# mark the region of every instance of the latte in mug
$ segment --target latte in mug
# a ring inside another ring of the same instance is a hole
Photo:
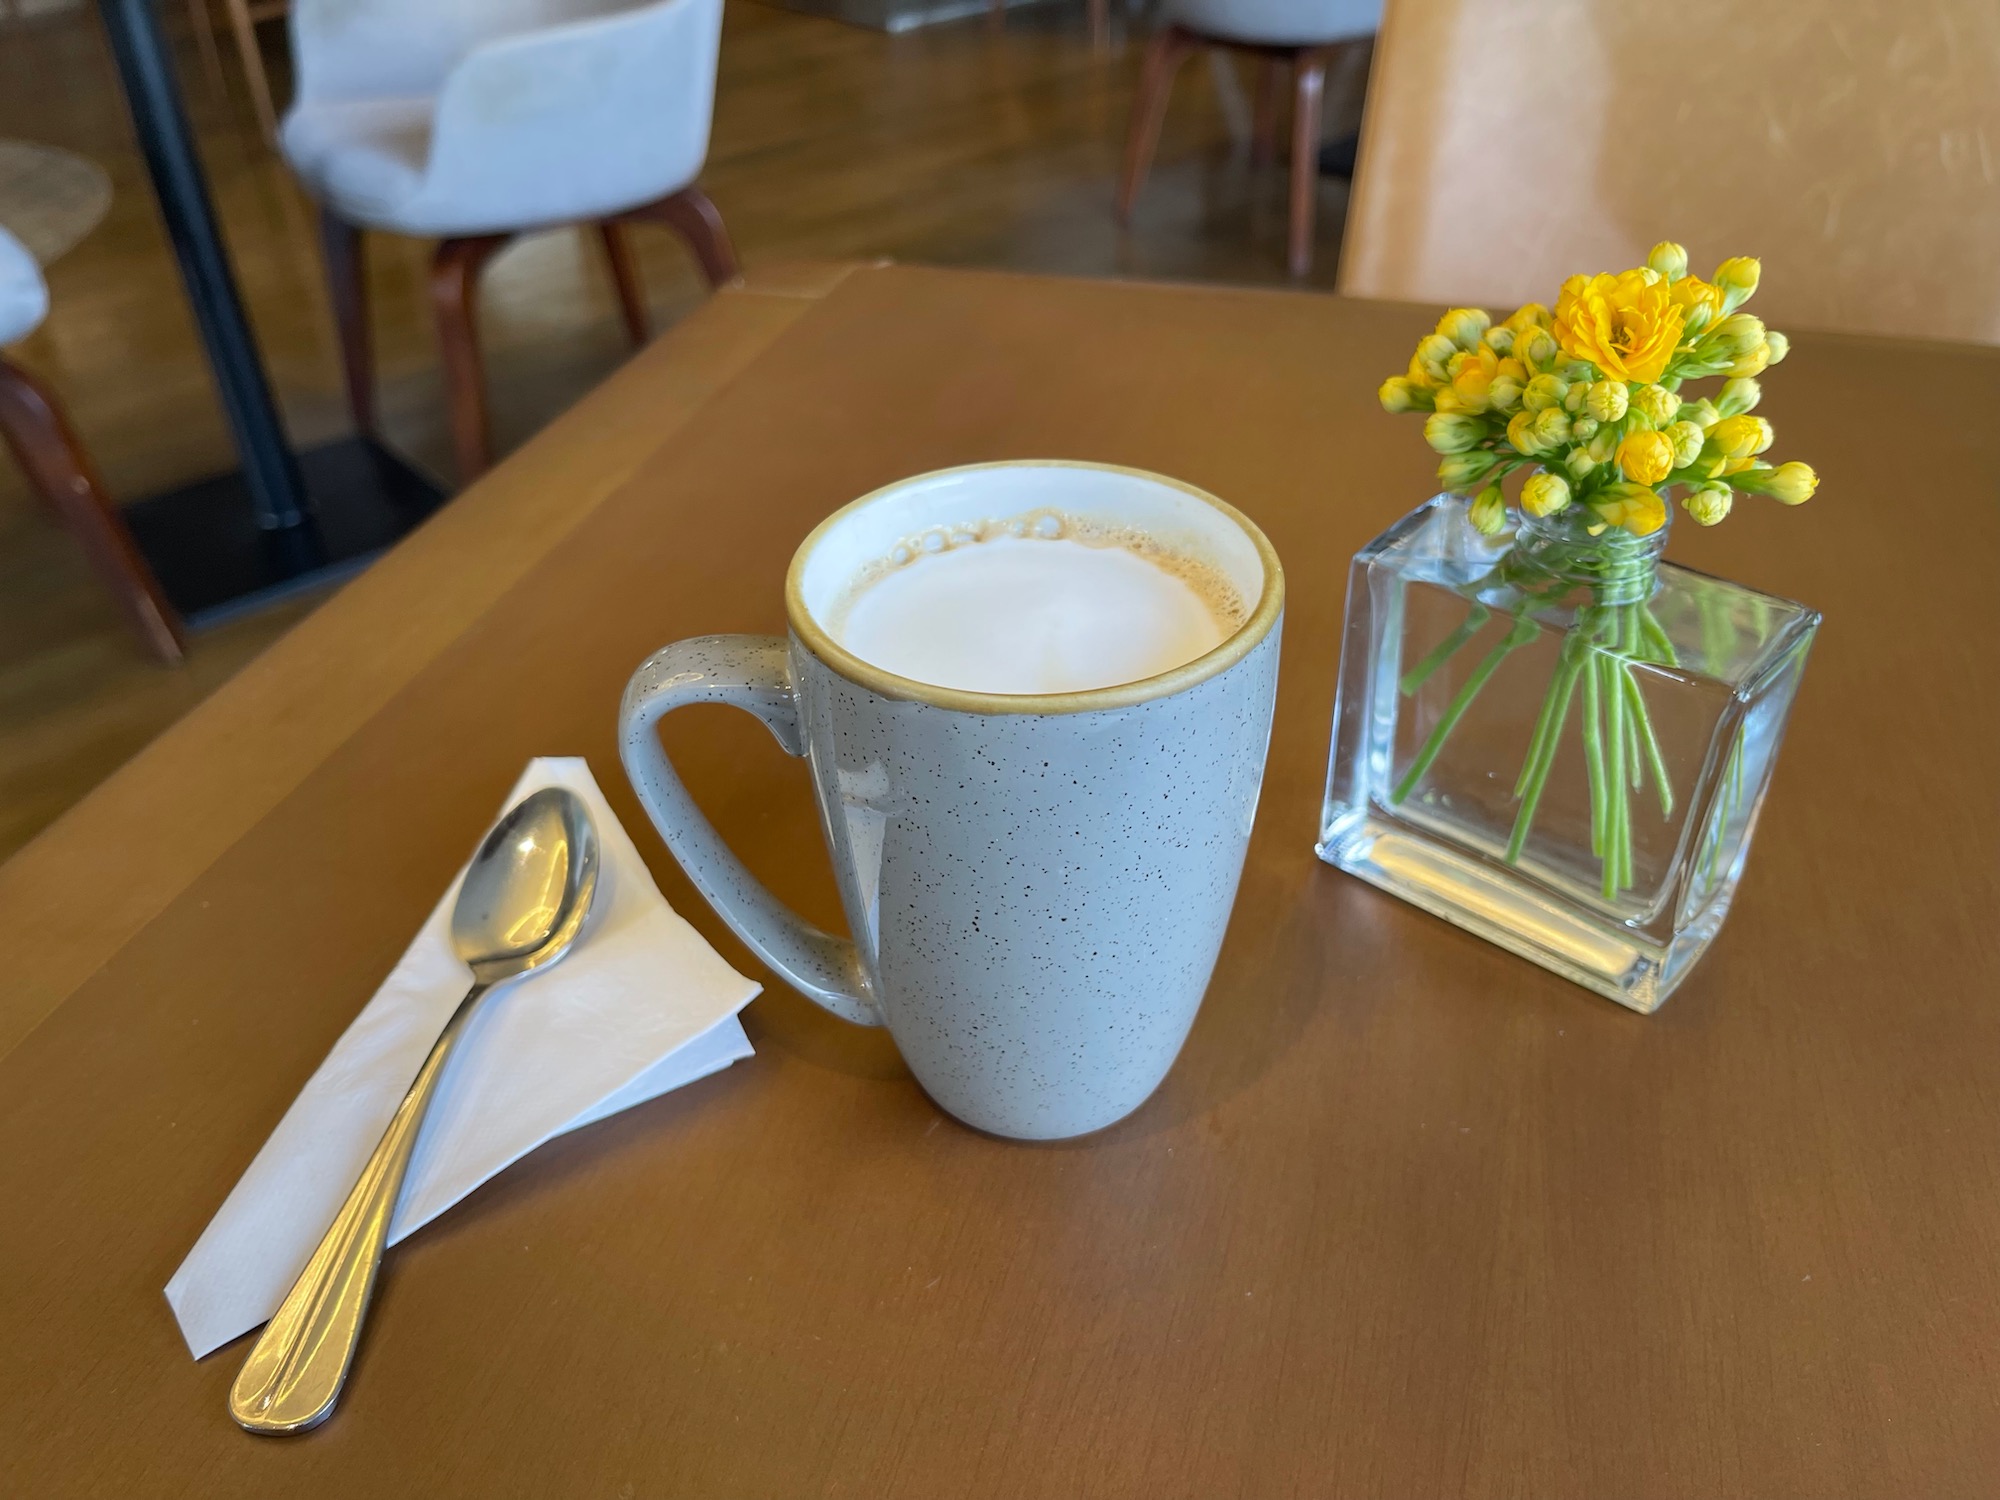
[[[1200,557],[1172,552],[1143,531],[1045,510],[1008,519],[959,522],[902,540],[858,576],[830,612],[829,631],[849,651],[887,672],[922,683],[973,692],[1040,695],[1086,691],[1144,680],[1175,669],[1212,651],[1242,624],[1246,607],[1225,573]]]

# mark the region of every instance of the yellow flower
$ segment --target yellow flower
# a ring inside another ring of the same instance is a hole
[[[1811,466],[1802,462],[1791,461],[1769,470],[1760,468],[1739,478],[1739,488],[1768,495],[1787,505],[1803,504],[1813,496],[1819,483],[1818,476]]]
[[[1529,370],[1545,370],[1561,357],[1561,351],[1553,333],[1542,327],[1534,326],[1517,334],[1513,352]]]
[[[1420,341],[1415,352],[1415,360],[1429,378],[1440,385],[1449,380],[1446,364],[1456,349],[1456,345],[1450,339],[1434,333]]]
[[[1552,451],[1570,442],[1573,436],[1570,419],[1561,409],[1546,409],[1534,415],[1534,432],[1536,441],[1544,452]]]
[[[1505,320],[1504,326],[1520,336],[1536,328],[1546,329],[1551,321],[1547,307],[1538,303],[1530,303],[1519,308]]]
[[[1685,320],[1684,311],[1673,304],[1670,287],[1662,278],[1648,282],[1644,272],[1634,270],[1614,275],[1604,274],[1589,278],[1573,277],[1566,282],[1555,312],[1555,335],[1563,351],[1575,359],[1591,361],[1606,378],[1648,384],[1659,380],[1678,344]]]
[[[1467,492],[1490,472],[1498,461],[1496,456],[1488,452],[1474,450],[1448,455],[1440,461],[1438,472],[1440,479],[1448,490],[1457,493]]]
[[[1656,428],[1663,428],[1673,421],[1683,399],[1677,394],[1657,385],[1647,385],[1631,395],[1631,405],[1641,412]]]
[[[1760,343],[1747,354],[1740,357],[1723,372],[1732,377],[1754,377],[1763,373],[1770,362],[1770,347],[1768,341]]]
[[[1427,391],[1433,390],[1444,383],[1441,379],[1435,379],[1431,376],[1420,355],[1413,355],[1406,368],[1405,377],[1414,388]]]
[[[1398,376],[1384,381],[1378,390],[1378,397],[1385,411],[1393,413],[1401,413],[1418,409],[1420,404],[1417,398],[1417,390],[1407,378]]]
[[[1687,273],[1688,257],[1684,247],[1676,242],[1662,241],[1653,247],[1647,258],[1647,265],[1670,282],[1685,277]]]
[[[1469,508],[1468,517],[1475,529],[1485,535],[1495,535],[1503,529],[1506,516],[1504,496],[1500,486],[1496,484],[1483,489]]]
[[[1761,274],[1761,263],[1753,257],[1733,257],[1723,261],[1718,267],[1713,278],[1717,286],[1722,290],[1726,309],[1732,310],[1751,297],[1757,288]]]
[[[1729,485],[1712,482],[1695,487],[1683,500],[1683,505],[1694,520],[1703,527],[1716,525],[1728,515],[1733,503],[1733,493]]]
[[[1460,350],[1471,351],[1479,346],[1482,336],[1491,323],[1490,316],[1482,309],[1459,308],[1448,311],[1439,321],[1436,331],[1438,335],[1451,340]]]
[[[1561,511],[1570,503],[1571,495],[1567,481],[1559,475],[1548,472],[1533,474],[1524,484],[1521,496],[1522,507],[1529,514],[1538,518],[1549,516]]]
[[[1748,313],[1735,313],[1725,318],[1716,328],[1713,337],[1718,348],[1725,354],[1735,357],[1746,355],[1767,341],[1767,332],[1761,320]]]
[[[1723,417],[1736,416],[1753,410],[1761,399],[1761,388],[1753,378],[1738,378],[1727,381],[1718,393],[1714,405]]]
[[[1674,468],[1679,469],[1692,465],[1700,455],[1705,439],[1704,431],[1692,421],[1679,420],[1672,423],[1661,431],[1672,445],[1674,454]]]
[[[1487,392],[1490,408],[1501,413],[1511,413],[1519,408],[1522,403],[1524,386],[1517,377],[1503,369],[1492,379]]]
[[[1723,301],[1722,290],[1696,276],[1685,276],[1673,282],[1670,292],[1670,301],[1684,312],[1685,332],[1692,333],[1699,331],[1720,314]]]
[[[1764,452],[1771,446],[1774,436],[1770,423],[1762,418],[1746,415],[1736,415],[1724,419],[1715,426],[1710,435],[1720,452],[1729,459],[1740,459]]]
[[[1641,484],[1622,482],[1609,485],[1591,500],[1590,508],[1608,525],[1621,526],[1638,536],[1650,535],[1666,524],[1667,515],[1665,503],[1655,491]]]
[[[1483,345],[1501,357],[1510,353],[1515,337],[1514,331],[1505,325],[1497,325],[1488,328],[1482,338]]]
[[[1675,446],[1667,436],[1659,432],[1647,430],[1631,432],[1622,440],[1617,451],[1617,461],[1620,469],[1627,479],[1648,486],[1664,480],[1674,467]],[[1441,419],[1432,417],[1433,422]]]
[[[1523,405],[1532,412],[1562,406],[1569,386],[1561,377],[1551,373],[1544,373],[1534,377],[1524,388]]]
[[[1478,416],[1459,413],[1433,413],[1424,423],[1424,435],[1428,444],[1440,454],[1462,453],[1475,447],[1487,433],[1487,426]]]
[[[1604,380],[1590,386],[1584,404],[1589,414],[1601,422],[1615,422],[1622,418],[1628,409],[1629,397],[1625,386],[1613,380]]]
[[[1509,443],[1520,453],[1526,456],[1534,456],[1539,453],[1540,447],[1534,433],[1536,413],[1525,408],[1511,416],[1506,432]]]

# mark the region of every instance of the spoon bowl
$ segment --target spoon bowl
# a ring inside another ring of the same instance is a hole
[[[598,844],[590,814],[582,800],[566,788],[551,787],[535,792],[507,811],[481,844],[464,877],[451,921],[451,945],[479,982],[488,986],[558,961],[572,946],[591,907],[599,871]]]

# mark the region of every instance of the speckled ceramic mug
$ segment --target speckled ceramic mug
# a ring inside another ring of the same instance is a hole
[[[839,1017],[887,1026],[920,1083],[940,1105],[971,1126],[1029,1140],[1074,1136],[1106,1126],[1137,1108],[1161,1082],[1186,1038],[1211,975],[1237,889],[1263,775],[1275,691],[1284,590],[1281,566],[1266,537],[1238,511],[1192,486],[1134,470],[1076,463],[1003,463],[942,471],[886,487],[835,512],[799,546],[786,581],[789,639],[724,635],[681,641],[652,655],[629,682],[621,709],[621,755],[637,792],[681,866],[736,934],[782,977]],[[1221,569],[1249,606],[1246,621],[1212,651],[1164,675],[1088,692],[1004,696],[942,688],[891,675],[843,649],[822,622],[864,567],[929,529],[1020,516],[1046,508],[1132,529]],[[774,899],[749,873],[694,805],[662,751],[655,723],[670,710],[702,701],[733,704],[760,718],[789,753],[806,756],[853,941],[820,932]]]

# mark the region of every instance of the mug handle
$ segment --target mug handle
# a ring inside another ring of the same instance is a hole
[[[696,703],[723,703],[747,711],[763,723],[789,755],[805,753],[786,641],[777,637],[728,635],[691,638],[669,645],[648,658],[629,681],[619,711],[621,759],[638,796],[682,869],[731,930],[766,964],[799,991],[839,1017],[863,1025],[882,1025],[855,943],[817,929],[777,900],[734,854],[695,804],[662,748],[655,726],[670,710]]]

